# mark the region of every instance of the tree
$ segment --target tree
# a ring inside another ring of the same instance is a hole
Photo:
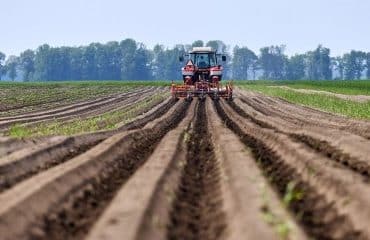
[[[27,82],[28,81],[30,80],[35,70],[35,55],[34,51],[30,50],[26,50],[20,54],[20,63],[23,73],[23,80]]]
[[[16,79],[17,75],[17,69],[19,61],[19,58],[15,56],[9,56],[9,57],[6,62],[5,67],[7,74],[12,81],[14,81]]]
[[[258,79],[256,78],[257,70],[258,72],[261,68],[258,58],[257,61],[254,62],[251,67],[252,75],[252,79],[254,80]]]
[[[370,52],[366,54],[366,66],[367,70],[366,75],[367,79],[370,79]]]
[[[96,43],[93,43],[88,46],[84,48],[83,47],[82,60],[82,79],[85,80],[89,80],[96,79],[98,74],[97,75],[98,69],[97,70],[96,52],[97,48]]]
[[[120,42],[120,46],[122,58],[121,63],[121,79],[124,80],[130,80],[134,79],[135,72],[135,67],[134,62],[136,53],[137,45],[136,41],[132,39],[127,39]]]
[[[4,74],[13,79],[19,78],[17,74],[25,81],[38,80],[56,81],[61,80],[95,80],[120,79],[124,80],[147,79],[181,79],[181,64],[177,58],[195,47],[208,46],[227,56],[227,61],[222,63],[224,70],[224,78],[233,76],[237,79],[251,79],[262,78],[275,80],[288,79],[332,79],[334,74],[335,78],[359,79],[366,75],[370,80],[370,54],[359,51],[352,51],[339,57],[330,58],[330,50],[320,45],[315,49],[304,54],[298,54],[288,57],[284,54],[285,46],[273,46],[261,48],[259,56],[246,47],[234,47],[232,56],[228,46],[220,40],[211,40],[206,43],[200,40],[184,45],[180,44],[170,48],[158,45],[152,49],[148,49],[142,44],[132,39],[126,39],[120,42],[113,41],[106,43],[92,43],[86,46],[74,47],[51,47],[45,44],[34,50],[27,50],[21,53],[19,57],[10,57],[7,61],[4,54],[0,53],[0,79]],[[217,58],[219,63],[221,59]]]
[[[105,51],[109,59],[106,66],[106,74],[105,79],[119,80],[121,77],[121,71],[122,51],[120,50],[120,46],[118,42],[114,41],[110,42],[108,42],[105,46]]]
[[[192,44],[192,47],[203,47],[204,46],[204,42],[201,40],[196,40],[198,41],[194,41]]]
[[[153,57],[152,70],[154,79],[158,80],[162,80],[167,79],[166,72],[166,68],[163,66],[167,63],[166,50],[165,50],[163,45],[158,45],[157,43],[153,49]]]
[[[48,60],[52,57],[50,57],[50,46],[46,44],[43,45],[37,48],[35,58],[35,70],[34,79],[36,80],[47,81],[51,75],[50,66],[51,61]]]
[[[150,64],[151,60],[151,55],[149,51],[147,50],[143,44],[139,44],[139,46],[135,53],[133,70],[133,76],[130,80],[148,80],[152,79],[151,68]]]
[[[233,51],[233,58],[232,62],[233,76],[234,79],[241,79],[248,80],[248,72],[253,69],[252,68],[257,61],[258,59],[255,53],[251,50],[246,47],[239,48],[241,47],[236,46]]]
[[[305,67],[306,69],[305,61],[305,57],[307,57],[303,54],[297,54],[291,57],[290,57],[287,63],[286,74],[286,78],[289,80],[299,80],[304,79],[305,75]]]
[[[208,41],[206,44],[207,47],[212,47],[212,49],[216,50],[218,54],[222,54],[217,57],[218,64],[222,62],[221,56],[226,56],[226,62],[224,62],[222,63],[223,67],[223,79],[227,79],[228,77],[232,75],[231,58],[230,54],[229,53],[227,45],[222,41],[220,40],[210,40],[212,41]]]
[[[4,53],[0,52],[0,81],[1,79],[1,78],[4,72],[4,67],[3,63],[4,65],[4,59],[5,61],[6,55]]]
[[[48,66],[49,64],[49,73],[48,80],[53,81],[67,80],[71,78],[71,64],[70,55],[72,48],[68,47],[62,47],[60,48],[50,48],[48,57],[49,61]]]
[[[223,41],[219,40],[211,40],[206,43],[206,47],[213,47],[211,48],[217,51],[217,52],[222,54],[227,52],[227,47],[225,43]]]
[[[95,46],[95,50],[94,55],[95,63],[96,75],[92,77],[94,77],[94,79],[99,80],[104,80],[106,75],[109,75],[108,70],[108,66],[110,61],[110,57],[108,54],[104,45],[99,43],[96,43]]]
[[[263,78],[265,79],[280,80],[284,79],[285,75],[285,71],[287,59],[286,55],[284,55],[285,48],[284,44],[280,46],[276,46],[266,47],[260,49],[260,55],[259,60],[261,68],[263,71]]]
[[[342,80],[344,79],[344,60],[341,56],[337,56],[337,57],[332,58],[333,70],[337,71],[339,75],[339,79]]]
[[[85,62],[84,61],[84,55],[85,47],[79,47],[77,48],[72,48],[70,54],[70,72],[71,70],[70,77],[71,79],[69,80],[83,80],[84,73],[83,72]]]
[[[330,53],[330,49],[328,48],[323,48],[321,49],[320,60],[320,70],[322,77],[322,79],[329,80],[333,79],[332,78],[331,60]]]
[[[350,53],[344,54],[343,58],[344,62],[344,72],[345,78],[349,80],[360,79],[365,68],[366,57],[366,53],[360,51],[356,51],[352,50]]]
[[[330,55],[330,49],[321,46],[320,44],[314,51],[311,51],[307,53],[306,52],[307,58],[308,78],[314,80],[331,80],[332,78],[331,60]]]
[[[161,80],[170,80],[181,79],[181,67],[183,67],[183,63],[179,62],[178,57],[184,55],[186,46],[182,45],[177,45],[171,49],[166,49],[161,45],[156,45],[153,50],[153,54],[152,69],[154,79]]]

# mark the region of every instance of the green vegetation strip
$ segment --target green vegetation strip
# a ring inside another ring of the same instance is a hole
[[[285,81],[286,85],[293,88],[302,89],[307,89],[327,91],[329,92],[345,94],[350,95],[370,95],[370,81],[365,81],[360,81],[292,81]]]
[[[300,81],[237,81],[236,84],[239,85],[255,85],[268,86],[266,85],[273,86],[287,86],[292,88],[301,89],[306,89],[326,91],[330,92],[351,95],[370,95],[370,80],[350,80],[352,81],[335,80],[327,81],[329,80],[321,81],[311,81],[304,80]]]
[[[293,103],[311,107],[318,109],[359,119],[370,119],[370,102],[362,103],[346,100],[340,99],[336,97],[319,94],[310,94],[300,93],[285,89],[267,87],[271,85],[266,82],[262,83],[249,83],[239,84],[242,89],[246,89],[256,91],[264,94],[270,96],[279,97]]]
[[[161,94],[156,94],[139,101],[133,105],[114,111],[109,112],[89,118],[83,119],[79,119],[69,122],[60,122],[56,121],[48,123],[44,123],[30,127],[18,124],[11,127],[8,132],[9,136],[19,138],[42,136],[61,135],[73,135],[82,133],[113,129],[117,128],[118,126],[129,122],[139,114],[142,109],[153,106],[169,97],[169,93]]]

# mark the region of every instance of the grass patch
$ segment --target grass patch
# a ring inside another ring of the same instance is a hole
[[[295,92],[291,90],[278,88],[271,88],[269,82],[254,83],[249,82],[247,83],[238,84],[241,88],[256,91],[270,96],[279,97],[293,103],[311,107],[338,114],[359,119],[370,119],[370,102],[362,103],[346,100],[340,99],[336,97],[322,94],[311,94],[301,93]]]
[[[11,126],[9,130],[9,135],[16,138],[23,138],[29,136],[31,133],[31,131],[23,126],[19,124],[14,124],[16,125]]]

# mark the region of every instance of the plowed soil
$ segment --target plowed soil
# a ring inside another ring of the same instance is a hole
[[[74,136],[55,136],[51,138],[23,139],[0,138],[0,239],[86,239],[93,240],[138,239],[142,240],[157,239],[234,239],[370,239],[370,122],[351,119],[292,104],[282,100],[247,91],[236,90],[234,101],[206,99],[202,100],[194,99],[190,102],[168,99],[150,109],[144,109],[133,121],[114,130],[104,131]],[[76,116],[88,116],[121,108],[158,89],[147,89],[116,95],[46,111],[32,112],[0,119],[0,128],[5,129],[14,123],[34,123],[51,119],[55,117],[63,121]]]

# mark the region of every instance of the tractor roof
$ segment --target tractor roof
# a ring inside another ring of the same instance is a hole
[[[193,47],[192,51],[189,52],[191,53],[214,53],[215,51],[210,47]]]

